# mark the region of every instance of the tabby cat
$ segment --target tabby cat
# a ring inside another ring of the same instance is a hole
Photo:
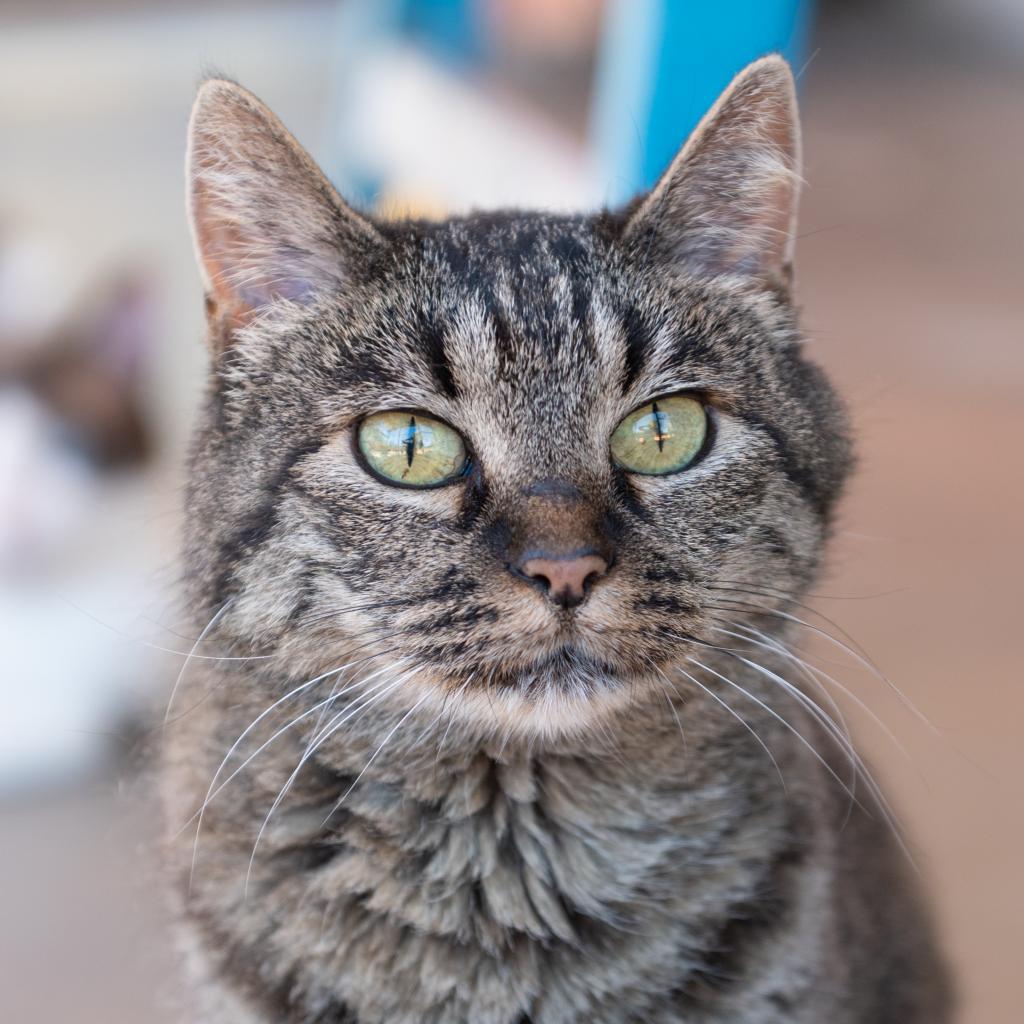
[[[792,74],[780,57],[766,57],[741,73],[696,129],[653,190],[619,212],[574,216],[502,211],[429,222],[377,222],[349,208],[277,119],[242,87],[217,79],[202,86],[192,115],[188,172],[191,218],[207,296],[212,375],[191,459],[187,505],[186,588],[206,657],[189,662],[173,698],[163,771],[171,865],[198,1002],[191,1019],[220,1024],[499,1024],[783,1022],[938,1024],[951,1019],[944,977],[904,852],[812,676],[786,647],[788,629],[815,574],[851,455],[843,411],[826,380],[804,356],[789,287],[801,156]]]

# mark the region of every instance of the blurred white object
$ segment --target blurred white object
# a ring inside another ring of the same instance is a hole
[[[157,616],[166,605],[166,592],[159,584],[146,507],[150,483],[143,478],[122,477],[85,496],[87,515],[79,504],[72,531],[63,537],[61,557],[32,562],[31,571],[6,571],[0,580],[0,795],[78,781],[98,772],[117,748],[116,731],[163,692],[181,659],[155,651],[151,644],[188,651],[189,643],[157,629],[146,613]],[[32,484],[37,500],[58,503],[61,488],[74,489],[74,483],[36,478]],[[49,528],[65,530],[66,522]]]
[[[23,580],[14,585],[10,581],[0,582],[0,620],[3,624],[4,667],[0,695],[0,795],[46,785],[75,782],[95,772],[109,756],[112,746],[110,732],[125,715],[126,675],[138,669],[128,658],[119,664],[111,657],[112,635],[74,606],[55,594],[52,585],[40,586]],[[86,601],[94,605],[99,601],[94,581],[88,581]],[[120,586],[111,578],[111,587]]]
[[[4,232],[0,249],[0,340],[13,339],[20,343],[30,343],[49,334],[61,321],[69,309],[74,293],[74,278],[70,271],[69,262],[57,245],[42,234],[8,230]]]
[[[606,200],[600,177],[586,149],[554,125],[480,83],[451,73],[412,47],[383,42],[359,54],[346,54],[340,59],[344,81],[338,84],[341,108],[335,124],[338,153],[384,183],[386,193],[412,193],[452,213],[516,206],[568,211],[596,208]],[[344,185],[345,167],[337,171]]]
[[[132,276],[91,285],[84,299],[72,272],[59,260],[59,249],[37,234],[8,229],[0,247],[0,793],[72,781],[96,771],[114,747],[111,733],[140,707],[144,685],[153,678],[153,652],[143,644],[126,642],[118,633],[140,636],[139,609],[158,607],[144,568],[149,544],[145,529],[135,529],[146,487],[139,471],[146,457],[137,371],[152,347],[155,320],[147,274],[132,266]]]
[[[97,496],[97,481],[86,459],[74,449],[49,411],[26,390],[15,387],[0,387],[0,576],[18,575],[60,554]]]
[[[72,781],[98,771],[116,743],[110,732],[142,707],[155,674],[156,655],[140,637],[154,629],[139,619],[140,609],[159,609],[162,597],[143,567],[153,559],[145,529],[133,529],[147,485],[136,477],[105,478],[71,445],[51,412],[24,389],[0,388],[0,736],[0,793]]]

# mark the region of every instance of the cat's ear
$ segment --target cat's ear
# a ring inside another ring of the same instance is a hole
[[[794,83],[788,64],[778,55],[758,60],[741,71],[694,130],[665,173],[628,220],[625,235],[637,253],[666,262],[700,276],[736,275],[764,288],[789,288],[800,180],[800,133]]]
[[[279,299],[307,302],[343,287],[352,267],[382,243],[372,224],[346,205],[307,153],[263,103],[246,90],[227,80],[210,80],[201,87],[191,115],[187,167],[189,215],[198,258],[204,280],[212,346],[217,350],[229,344],[232,333]]]

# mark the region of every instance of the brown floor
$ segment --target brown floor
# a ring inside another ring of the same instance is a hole
[[[867,674],[845,672],[842,678],[878,713],[908,750],[907,760],[868,722],[859,732],[907,822],[921,867],[935,895],[951,958],[961,979],[964,1024],[994,1024],[1024,1019],[1018,980],[1024,943],[1024,802],[1021,788],[1024,693],[1019,625],[1024,564],[1024,210],[1019,191],[1024,175],[1023,92],[1017,83],[964,72],[910,70],[850,78],[821,64],[809,74],[806,89],[807,191],[798,274],[813,349],[849,398],[857,430],[860,468],[844,506],[830,574],[819,591],[847,597],[894,592],[864,600],[816,600],[815,605],[853,635],[939,729],[936,737]]]

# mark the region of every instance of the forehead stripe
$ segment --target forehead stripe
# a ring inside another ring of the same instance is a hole
[[[433,318],[424,317],[420,327],[420,339],[427,363],[441,393],[451,399],[457,398],[460,392],[448,358],[443,330]]]
[[[627,391],[633,386],[644,370],[646,353],[651,343],[650,331],[635,307],[630,306],[622,313],[622,322],[624,345],[624,355],[622,381],[622,391]]]

